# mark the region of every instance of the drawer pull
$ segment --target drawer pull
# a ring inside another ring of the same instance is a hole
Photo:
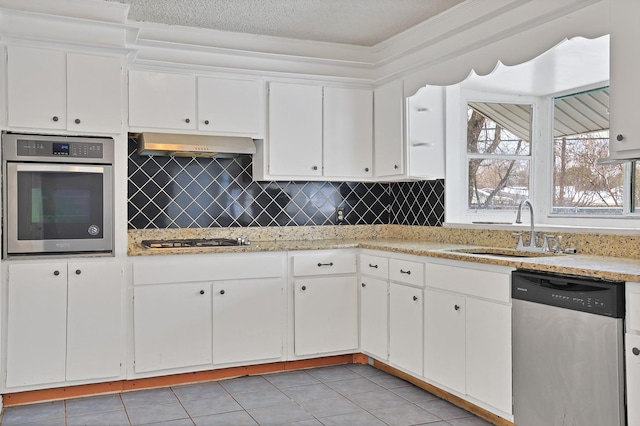
[[[413,301],[417,301],[418,299],[418,297],[417,296],[413,296]]]
[[[632,350],[632,353],[637,356],[640,355],[640,349],[636,347],[635,346]]]
[[[458,311],[459,309],[460,311],[460,306],[456,304],[455,306],[454,304],[454,310]]]
[[[320,267],[326,266],[331,267],[334,265],[333,262],[329,262],[331,263],[318,263],[317,266]]]
[[[378,267],[378,265],[369,264],[368,266],[371,268],[373,268],[377,269]]]
[[[204,290],[200,290],[199,294],[200,292],[200,295],[204,295],[205,293],[205,291]]]
[[[400,273],[403,274],[411,275],[411,270],[403,271],[405,270],[400,269]]]

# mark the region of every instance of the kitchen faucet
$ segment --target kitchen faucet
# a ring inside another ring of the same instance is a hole
[[[520,224],[522,223],[521,217],[523,204],[527,204],[529,208],[530,212],[530,237],[529,246],[525,248],[532,250],[537,250],[544,249],[544,247],[540,248],[536,246],[535,238],[534,223],[534,213],[532,203],[527,199],[519,203],[516,219],[515,218],[515,223]],[[522,234],[514,234],[514,236],[519,236],[518,243],[516,249],[524,249],[525,247],[522,238]]]

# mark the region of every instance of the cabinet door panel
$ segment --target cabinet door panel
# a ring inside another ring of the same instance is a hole
[[[66,374],[67,380],[77,380],[120,376],[121,338],[121,290],[123,279],[122,266],[112,263],[93,263],[69,263],[68,296],[67,347],[67,367]]]
[[[67,58],[67,129],[72,130],[112,132],[119,132],[122,127],[122,63],[120,58],[102,56],[68,53]]]
[[[283,280],[279,278],[218,282],[213,285],[213,362],[217,364],[281,358],[283,351]]]
[[[640,404],[636,403],[640,400],[640,355],[634,353],[634,348],[640,351],[640,335],[625,334],[626,360],[626,368],[627,402],[627,418],[629,426],[636,426],[640,425]]]
[[[425,314],[424,374],[427,378],[462,393],[465,391],[465,296],[439,292],[430,290],[425,290]]]
[[[260,115],[261,97],[260,82],[256,80],[242,80],[218,78],[198,77],[198,129],[204,131],[212,131],[224,133],[256,135],[260,132]]]
[[[186,75],[136,70],[130,70],[129,75],[129,126],[134,127],[189,130],[196,130],[196,78],[190,75]]]
[[[423,309],[422,290],[411,287],[390,283],[389,320],[390,328],[389,333],[390,337],[389,344],[389,360],[393,364],[418,375],[422,375],[423,367]]]
[[[467,351],[466,361],[467,379],[467,389],[466,393],[507,413],[512,413],[512,398],[511,329],[511,306],[472,298],[467,298],[467,315],[466,319]]]
[[[296,176],[322,176],[322,87],[298,84],[270,83],[269,90],[269,173],[273,175]]]
[[[403,135],[404,123],[404,96],[402,79],[376,88],[374,92],[374,109],[375,113],[374,128],[374,165],[375,173],[377,177],[400,175],[404,174],[404,139]]]
[[[67,268],[65,263],[9,265],[7,335],[7,371],[6,386],[10,387],[61,382],[65,381],[67,298]]]
[[[134,289],[134,299],[135,371],[140,372],[209,364],[212,362],[211,283],[190,283],[188,284],[170,284],[139,286]]]
[[[372,157],[373,153],[373,99],[371,90],[337,88],[325,87],[324,93],[323,149],[324,157],[324,175],[334,177],[369,177],[373,175]]]
[[[325,278],[313,278],[296,280],[294,287],[295,345],[295,355],[308,355],[340,351],[355,350],[358,345],[358,318],[357,277],[327,277]]]
[[[64,52],[42,49],[24,47],[8,46],[8,126],[23,127],[33,127],[47,129],[65,129],[66,123],[66,56]]]
[[[431,179],[439,179],[444,178],[445,152],[445,128],[444,105],[444,88],[439,86],[427,86],[420,89],[417,94],[409,98],[407,107],[408,125],[407,140],[409,155],[408,175],[411,177]]]
[[[361,301],[361,350],[379,359],[384,360],[388,359],[388,296],[387,281],[367,277],[363,277],[361,281],[360,291]]]

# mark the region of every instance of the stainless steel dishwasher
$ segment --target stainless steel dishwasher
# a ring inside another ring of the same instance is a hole
[[[519,270],[512,273],[512,317],[514,422],[519,426],[617,426],[625,424],[623,350],[624,283]]]

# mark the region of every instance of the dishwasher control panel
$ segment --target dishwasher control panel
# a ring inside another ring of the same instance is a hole
[[[595,314],[617,318],[624,318],[624,282],[599,280],[586,277],[580,277],[542,273],[538,272],[518,270],[512,273],[512,298]]]

